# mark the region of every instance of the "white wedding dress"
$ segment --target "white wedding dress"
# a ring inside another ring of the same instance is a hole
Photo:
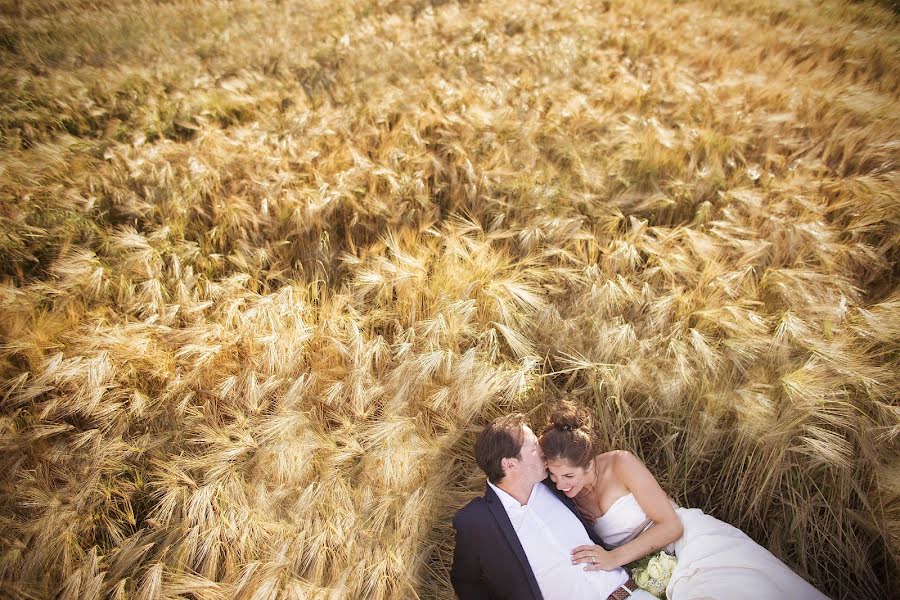
[[[828,600],[825,596],[740,530],[697,509],[689,509],[675,506],[676,512],[683,525],[683,535],[664,549],[679,560],[665,592],[668,600]],[[606,544],[615,547],[629,542],[653,524],[630,492],[619,498],[606,513],[595,521],[593,528]]]

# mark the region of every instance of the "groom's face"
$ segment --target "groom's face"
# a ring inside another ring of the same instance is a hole
[[[523,443],[518,460],[517,469],[520,470],[519,476],[525,481],[537,483],[543,480],[547,475],[546,466],[542,452],[537,438],[532,430],[527,425],[523,427],[524,434]]]

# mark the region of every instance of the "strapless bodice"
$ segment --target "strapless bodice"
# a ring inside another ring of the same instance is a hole
[[[653,524],[639,504],[632,493],[628,493],[617,499],[602,516],[595,520],[593,526],[594,530],[606,544],[614,547],[622,545],[632,540]]]

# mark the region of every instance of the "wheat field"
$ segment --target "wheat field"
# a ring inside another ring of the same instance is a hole
[[[0,597],[14,599],[453,598],[448,576],[453,544],[450,517],[485,485],[470,453],[477,430],[497,414],[522,410],[538,428],[557,398],[571,397],[589,407],[608,446],[635,451],[675,500],[735,524],[834,599],[900,596],[900,249],[900,15],[895,2],[814,0],[409,1],[0,0]]]

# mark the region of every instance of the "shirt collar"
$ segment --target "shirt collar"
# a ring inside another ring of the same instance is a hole
[[[513,509],[522,509],[528,505],[521,505],[518,500],[517,500],[508,493],[496,486],[492,482],[488,481],[488,485],[492,488],[497,495],[506,510]],[[534,496],[535,488],[542,483],[537,483],[534,489],[533,487],[529,499],[529,504]]]

